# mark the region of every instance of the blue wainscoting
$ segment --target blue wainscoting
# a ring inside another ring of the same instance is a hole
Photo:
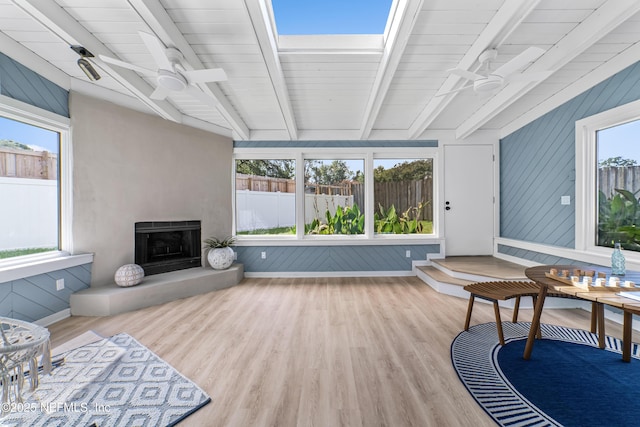
[[[0,283],[0,316],[4,316],[27,321],[36,321],[70,308],[69,302],[71,293],[90,287],[92,263],[82,265],[3,283]],[[56,291],[56,283],[57,279],[64,279],[64,290]]]
[[[422,244],[420,245],[376,245],[296,246],[239,246],[235,248],[238,255],[238,261],[242,263],[246,273],[315,272],[356,272],[383,271],[396,272],[412,270],[412,261],[426,260],[427,254],[440,252],[440,244]],[[406,254],[407,249],[411,251],[411,256],[407,259]],[[261,258],[262,252],[266,252],[266,259]]]
[[[592,115],[640,99],[640,62],[627,68],[501,140],[500,145],[500,235],[507,238],[570,248],[575,246],[575,121]],[[571,196],[571,205],[560,205],[560,196]]]
[[[69,92],[63,88],[55,84],[17,62],[0,52],[0,94],[7,96],[65,117],[69,117],[69,113],[68,100]]]

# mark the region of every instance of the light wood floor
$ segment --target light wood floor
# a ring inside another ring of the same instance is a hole
[[[467,300],[439,294],[415,277],[393,278],[251,279],[247,279],[239,286],[108,318],[72,317],[50,326],[53,347],[90,329],[106,337],[123,331],[130,334],[204,389],[212,398],[212,402],[185,420],[183,426],[471,426],[477,427],[495,425],[468,393],[457,377],[450,360],[450,344],[463,327]],[[589,329],[589,314],[580,310],[546,310],[542,321]],[[494,321],[491,305],[476,303],[472,324]],[[621,336],[620,325],[607,324],[609,335]],[[531,320],[531,310],[522,310],[521,320]],[[505,308],[503,318],[510,319],[511,312]]]

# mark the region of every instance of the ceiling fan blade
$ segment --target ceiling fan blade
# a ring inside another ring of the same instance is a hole
[[[509,82],[514,82],[518,81],[522,82],[533,81],[540,81],[545,80],[554,73],[551,71],[543,71],[539,72],[533,72],[517,73],[506,76],[505,80]]]
[[[151,70],[113,58],[102,55],[98,55],[99,59],[106,63],[129,69],[143,74],[151,76],[156,76],[156,70]]]
[[[221,81],[227,81],[227,76],[223,69],[219,68],[214,69],[191,70],[182,72],[180,73],[185,76],[189,82],[194,83],[216,82]]]
[[[440,93],[435,93],[437,94],[433,96],[435,97],[439,97],[455,93],[462,91],[466,89],[474,87],[473,86],[473,84],[465,86],[464,86],[460,88],[446,92]]]
[[[200,101],[206,105],[208,105],[212,107],[217,108],[219,103],[213,98],[208,95],[195,86],[189,84],[183,92]]]
[[[495,70],[491,74],[499,76],[504,78],[509,75],[521,69],[529,63],[534,61],[544,54],[546,51],[540,48],[536,47],[529,47],[521,53],[512,59]]]
[[[468,80],[474,81],[477,79],[481,78],[485,78],[486,77],[463,69],[457,68],[447,70],[450,74],[454,74],[464,78]]]
[[[150,96],[151,99],[158,100],[163,100],[169,95],[169,91],[165,88],[158,86]]]
[[[167,56],[165,47],[162,43],[156,36],[140,31],[139,34],[147,48],[153,57],[159,68],[168,70],[173,71],[173,64]]]

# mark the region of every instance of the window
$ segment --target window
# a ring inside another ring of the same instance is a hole
[[[633,253],[640,251],[640,235],[635,228],[639,225],[634,218],[640,213],[638,199],[640,187],[630,178],[640,160],[640,145],[637,140],[640,135],[640,100],[580,120],[576,122],[576,192],[575,196],[576,216],[576,229],[575,238],[577,250],[589,252],[597,256],[603,257],[600,262],[608,262],[611,251],[612,242],[620,241],[630,261],[639,261],[640,257]]]
[[[623,248],[627,250],[640,251],[640,203],[638,199],[640,192],[640,119],[596,131],[598,202],[597,222],[598,224],[596,241],[598,246],[613,247],[614,242],[620,242]]]
[[[279,35],[362,34],[383,34],[389,17],[392,4],[392,0],[334,0],[312,1],[288,0],[271,0]]]
[[[0,117],[0,198],[4,208],[0,210],[0,223],[11,226],[2,227],[0,238],[0,259],[12,258],[41,252],[56,251],[60,249],[60,178],[61,131],[43,127],[37,120],[22,121],[20,117]]]
[[[335,234],[356,235],[365,233],[364,194],[364,160],[331,160],[305,159],[305,234],[331,235]]]
[[[431,234],[433,230],[433,164],[432,159],[381,159],[374,159],[374,188],[375,222],[374,229],[376,233],[391,234]]]
[[[290,245],[292,241],[303,241],[307,244],[317,244],[311,242],[346,240],[363,244],[372,239],[377,239],[384,244],[393,244],[394,236],[402,235],[402,240],[413,239],[438,238],[436,199],[437,179],[437,148],[432,146],[418,147],[335,147],[331,141],[327,146],[301,147],[235,147],[235,232],[239,241],[278,240]]]
[[[290,159],[237,159],[235,164],[236,214],[236,231],[238,235],[294,235],[296,231],[295,214],[296,210],[295,179],[295,161]]]

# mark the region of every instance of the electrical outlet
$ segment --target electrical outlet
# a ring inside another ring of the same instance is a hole
[[[410,250],[406,250],[406,252],[405,256],[408,258],[412,257],[411,256],[411,252]]]
[[[570,196],[561,196],[561,205],[570,205]]]
[[[57,279],[56,282],[56,290],[59,291],[63,290],[65,286],[64,283],[64,278],[60,279]]]
[[[262,259],[266,259],[267,257],[266,251],[262,251],[261,253],[261,257]]]

